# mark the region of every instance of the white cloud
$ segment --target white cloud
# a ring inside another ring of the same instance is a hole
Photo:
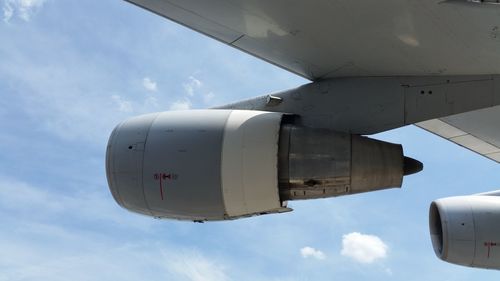
[[[0,233],[1,265],[0,280],[109,280],[117,278],[121,280],[132,280],[145,279],[149,280],[196,281],[227,281],[231,279],[226,268],[227,262],[213,257],[208,253],[181,247],[149,238],[153,235],[140,235],[146,239],[138,239],[121,235],[118,239],[110,234],[126,229],[125,233],[144,232],[150,233],[151,227],[160,227],[165,224],[139,216],[132,216],[120,208],[106,196],[100,194],[109,192],[104,190],[98,194],[86,190],[78,194],[67,193],[57,188],[52,189],[39,185],[33,185],[19,181],[5,178],[0,173],[0,220],[10,231]],[[106,230],[95,226],[100,224],[109,226],[115,225]]]
[[[166,255],[165,260],[168,260],[167,267],[169,272],[187,279],[191,281],[225,281],[229,279],[224,270],[223,266],[213,261],[206,258],[198,253],[195,252],[187,254],[181,254],[177,253],[173,256]]]
[[[29,221],[42,221],[65,216],[71,217],[73,221],[80,219],[85,220],[91,218],[94,222],[103,221],[107,223],[114,223],[130,227],[138,227],[147,232],[151,225],[152,221],[133,216],[123,216],[123,212],[109,197],[108,191],[93,191],[87,190],[84,194],[77,193],[64,195],[47,187],[29,184],[18,180],[6,178],[0,175],[0,218],[4,210],[15,214],[17,218],[21,218],[21,223],[25,223]]]
[[[47,192],[33,187],[23,182],[12,180],[7,180],[0,177],[0,205],[4,208],[16,210],[26,202],[30,202],[29,207],[41,207],[45,211],[59,211],[64,208],[61,200],[54,200]]]
[[[33,13],[37,10],[42,7],[46,0],[5,0],[3,7],[3,19],[5,22],[9,22],[15,13],[19,16],[18,17],[25,21],[29,21]]]
[[[111,97],[118,107],[118,110],[122,112],[129,112],[133,111],[132,103],[130,101],[124,100],[118,95],[112,95]]]
[[[160,280],[185,281],[225,281],[230,280],[223,267],[197,252],[187,255],[182,254],[183,250],[173,246],[153,242],[145,240],[130,242],[117,241],[92,232],[63,229],[46,225],[38,226],[34,225],[21,234],[33,239],[18,238],[14,235],[4,235],[3,240],[0,236],[0,246],[3,255],[0,255],[0,262],[3,266],[0,276],[0,280],[50,280],[59,281],[71,279],[76,281],[85,280],[140,280],[145,279],[153,281]],[[163,254],[166,252],[173,254],[167,255]],[[36,242],[40,240],[46,243]]]
[[[157,90],[157,83],[149,78],[150,77],[147,77],[143,78],[143,85],[145,89],[152,92],[156,92]]]
[[[14,11],[14,10],[11,5],[7,2],[6,2],[3,7],[3,19],[5,22],[9,22],[13,15]]]
[[[144,104],[145,108],[155,108],[159,107],[158,99],[155,97],[150,96],[145,99]]]
[[[60,36],[58,32],[41,32],[39,27],[29,23],[22,32],[13,33],[9,32],[4,36],[12,36],[12,40],[4,40],[0,46],[0,53],[4,54],[0,66],[0,75],[3,79],[16,86],[10,90],[13,96],[12,104],[18,106],[11,109],[22,110],[27,116],[26,120],[36,120],[36,130],[52,134],[58,138],[66,140],[79,140],[96,144],[105,142],[112,128],[130,114],[127,112],[117,113],[119,107],[110,95],[120,92],[132,97],[132,90],[110,70],[114,68],[111,63],[102,63],[105,59],[100,55],[96,57],[92,55],[86,56],[78,53],[77,42]],[[121,109],[127,111],[127,105]],[[58,50],[56,53],[50,50]]]
[[[192,97],[193,96],[195,95],[195,91],[201,88],[203,84],[201,81],[196,78],[192,76],[191,76],[187,79],[189,80],[188,82],[183,84],[184,89],[187,95]]]
[[[309,258],[311,257],[320,260],[324,260],[326,257],[326,255],[321,251],[311,247],[307,246],[300,249],[300,252],[303,258]]]
[[[204,104],[205,103],[210,103],[213,99],[215,96],[216,95],[212,92],[210,92],[203,95]]]
[[[190,100],[186,99],[184,100],[180,100],[175,102],[171,104],[169,109],[172,110],[187,110],[191,108],[191,104]]]
[[[372,235],[368,235],[355,232],[343,235],[342,243],[343,247],[340,253],[344,256],[349,257],[360,263],[370,264],[379,259],[386,258],[387,254],[388,247],[379,237]]]

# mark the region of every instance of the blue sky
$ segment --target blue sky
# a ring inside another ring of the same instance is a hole
[[[433,253],[428,232],[428,206],[433,199],[449,196],[470,194],[498,189],[500,167],[493,162],[412,126],[380,134],[375,137],[404,145],[406,154],[424,162],[426,169],[422,173],[405,178],[403,188],[344,197],[289,203],[294,212],[233,221],[200,224],[154,219],[127,212],[114,202],[108,189],[104,169],[104,156],[107,139],[114,126],[125,118],[149,112],[174,109],[205,108],[293,87],[308,82],[303,79],[138,8],[123,1],[98,0],[1,0],[0,43],[0,150],[0,280],[182,280],[204,281],[251,280],[498,280],[498,272],[460,267],[439,261]]]

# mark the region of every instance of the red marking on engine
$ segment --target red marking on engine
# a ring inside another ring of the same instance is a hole
[[[487,257],[488,258],[490,258],[491,247],[497,246],[497,243],[495,242],[484,242],[484,246],[488,248]]]
[[[162,179],[164,179],[166,178],[164,173],[155,173],[154,175],[154,179],[157,180],[159,180],[159,184],[160,194],[161,200],[164,200],[163,191],[163,186]]]
[[[160,194],[162,202],[164,199],[163,194],[162,179],[162,178],[161,175],[159,180],[160,182]]]
[[[178,179],[178,175],[177,174],[165,173],[156,173],[153,175],[154,179],[155,180],[159,180],[160,196],[162,201],[163,199],[164,201],[163,190],[163,181],[167,180],[176,180]]]

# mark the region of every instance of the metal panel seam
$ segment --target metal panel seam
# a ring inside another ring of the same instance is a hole
[[[472,239],[474,247],[474,251],[473,258],[471,262],[471,265],[475,265],[477,247],[476,236],[476,231],[475,224],[476,226],[475,219],[475,213],[473,207],[472,209],[472,204],[470,204],[470,199],[467,199],[472,216],[472,223],[473,235]]]
[[[227,210],[224,191],[223,174],[223,170],[222,168],[223,164],[222,162],[224,158],[224,144],[226,137],[226,130],[227,124],[230,118],[234,111],[235,110],[231,110],[229,114],[228,114],[224,123],[222,135],[221,149],[219,150],[221,151],[220,156],[220,167],[219,171],[220,175],[220,189],[222,202],[224,210],[224,216],[225,218],[229,218],[229,216],[227,212]]]
[[[151,216],[155,216],[154,215],[148,202],[146,198],[146,196],[144,186],[144,162],[146,151],[146,146],[149,134],[152,126],[156,120],[161,114],[162,113],[158,113],[155,117],[151,122],[148,128],[144,141],[144,148],[142,156],[141,171],[141,182],[142,192],[144,199],[145,204]]]

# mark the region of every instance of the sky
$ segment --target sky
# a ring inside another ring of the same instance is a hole
[[[404,127],[372,137],[404,145],[405,154],[424,162],[424,172],[404,178],[403,188],[328,199],[289,202],[294,212],[262,216],[226,222],[197,223],[155,219],[132,213],[119,207],[114,201],[107,186],[104,165],[105,148],[110,133],[116,124],[129,117],[151,112],[203,108],[224,104],[297,86],[308,81],[125,2],[116,0],[0,0],[0,150],[0,280],[157,280],[178,281],[280,280],[498,280],[499,272],[461,267],[440,261],[433,252],[428,231],[428,209],[432,200],[448,196],[465,195],[499,189],[500,169],[496,163],[413,126]]]

